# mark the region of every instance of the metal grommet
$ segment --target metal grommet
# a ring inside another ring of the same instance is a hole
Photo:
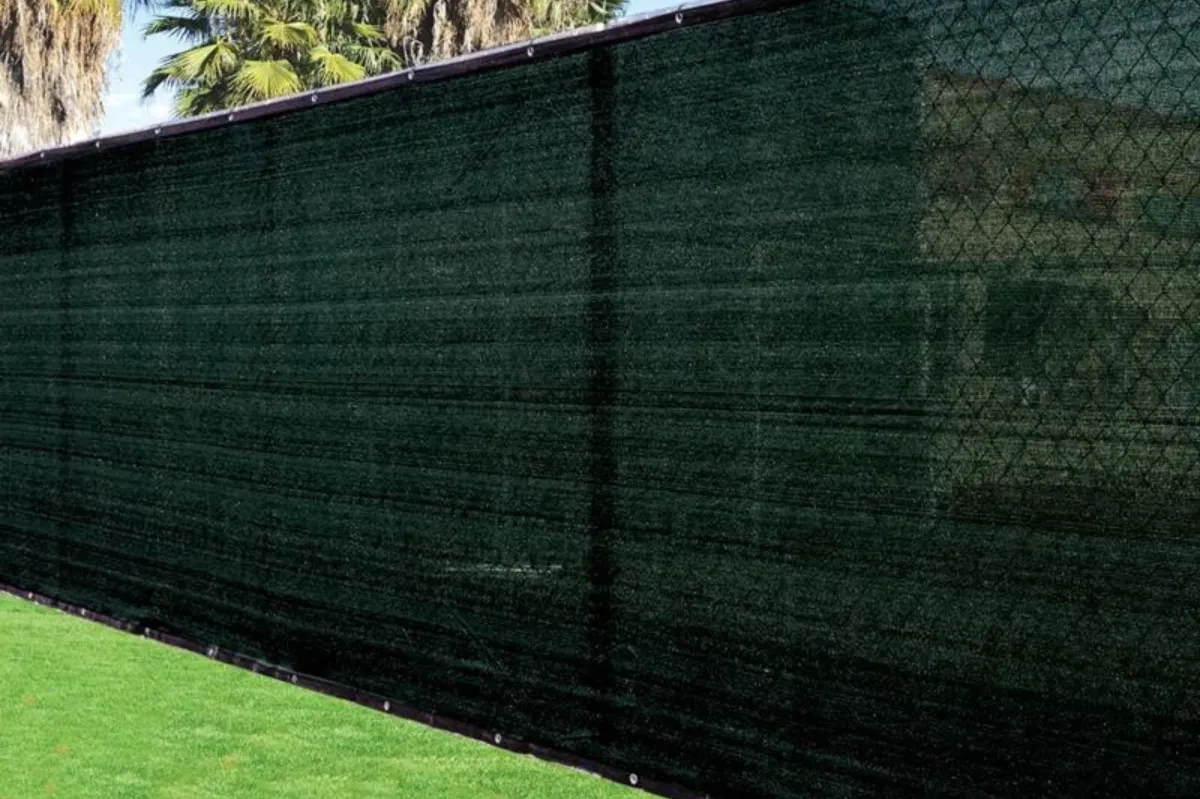
[[[232,121],[235,119],[235,115],[231,113],[227,116],[228,121]]]
[[[529,57],[533,57],[534,53],[534,48],[532,45],[527,48],[526,52]]]
[[[88,612],[86,609],[82,609],[80,613],[82,617],[86,618],[88,614]]]
[[[41,152],[39,155],[40,158],[44,159],[46,155],[46,153],[45,152]]]
[[[389,712],[391,708],[390,703],[390,701],[385,701],[383,704],[383,709],[385,712]]]
[[[160,135],[162,131],[162,127],[159,127],[154,129],[155,136],[156,135]]]
[[[99,149],[101,147],[101,143],[100,141],[96,141],[95,144],[95,148]]]
[[[636,786],[639,781],[638,775],[635,773],[631,773],[629,776],[629,780],[630,784]]]
[[[502,743],[502,736],[499,732],[493,735],[493,742],[498,745]]]
[[[206,651],[208,657],[212,657],[214,656],[216,652],[216,648],[210,646]]]
[[[293,674],[294,675],[291,675],[290,681],[293,685],[297,683],[297,675]]]
[[[407,74],[408,74],[408,80],[411,81],[415,79],[415,74],[413,70],[409,70]]]
[[[318,102],[318,95],[314,93],[311,97],[311,102],[314,104]]]
[[[32,600],[34,596],[32,592],[28,592],[27,595],[28,599],[30,599]]]
[[[678,12],[674,15],[674,19],[677,24],[681,24],[683,20],[683,12]],[[635,776],[637,775],[632,775]]]

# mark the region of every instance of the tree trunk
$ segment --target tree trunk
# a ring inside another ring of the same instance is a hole
[[[107,62],[119,39],[121,8],[119,0],[111,0],[103,9],[93,5],[86,12],[68,3],[58,4],[45,0],[0,0],[0,158],[6,157],[87,137],[101,117]]]

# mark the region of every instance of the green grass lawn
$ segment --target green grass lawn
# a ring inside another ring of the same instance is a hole
[[[647,795],[601,779],[363,708],[37,605],[0,593],[0,799],[28,799],[47,796],[98,799],[249,797],[389,797],[595,798]]]

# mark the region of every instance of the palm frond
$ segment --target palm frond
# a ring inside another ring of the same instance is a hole
[[[342,44],[337,47],[337,51],[352,61],[363,66],[367,75],[374,75],[383,74],[401,69],[405,66],[405,61],[399,54],[385,46],[376,46],[356,44]]]
[[[228,42],[218,40],[205,43],[179,53],[169,58],[163,66],[169,70],[173,79],[182,82],[198,81],[213,84],[225,73],[229,72],[236,66],[238,59],[237,49]]]
[[[191,0],[189,5],[201,14],[227,18],[233,20],[250,21],[262,17],[264,12],[262,6],[253,0]]]
[[[362,64],[356,63],[343,55],[330,51],[326,46],[319,46],[312,49],[309,55],[310,61],[314,67],[315,74],[318,85],[326,86],[358,80],[366,76],[367,70]]]
[[[183,88],[193,85],[211,87],[217,83],[236,66],[238,59],[237,50],[227,42],[210,41],[203,44],[165,58],[146,80],[143,85],[143,99],[148,98],[164,85]]]
[[[303,87],[300,77],[290,63],[285,60],[246,60],[232,77],[231,86],[236,96],[245,103],[285,96],[300,91]]]
[[[211,24],[208,18],[202,17],[191,17],[171,15],[160,15],[143,27],[143,36],[163,34],[178,38],[184,41],[194,41],[207,39],[212,35]]]
[[[226,108],[226,91],[221,87],[188,87],[179,92],[175,101],[175,111],[177,116],[195,116]]]
[[[367,42],[383,42],[386,38],[385,32],[381,26],[359,22],[352,22],[346,27],[346,32],[351,36],[356,39]]]
[[[316,44],[320,38],[315,28],[310,24],[303,22],[293,22],[273,21],[262,26],[259,38],[261,42],[274,45],[284,49],[295,49]]]
[[[164,85],[169,85],[174,82],[171,73],[166,67],[165,63],[154,70],[146,79],[143,83],[142,90],[142,99],[146,99],[154,95],[157,90]]]

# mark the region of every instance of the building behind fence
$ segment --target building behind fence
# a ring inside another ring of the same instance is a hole
[[[720,796],[1200,794],[1200,560],[1198,291],[1200,282],[1200,7],[1187,1],[816,0],[779,5],[737,0],[665,16],[660,24],[585,35],[500,69],[485,55],[452,80],[386,81],[340,101],[220,126],[0,164],[0,580],[398,699],[409,705]]]

